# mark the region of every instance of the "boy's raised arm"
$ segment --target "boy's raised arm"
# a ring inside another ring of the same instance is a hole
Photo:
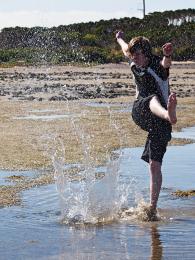
[[[129,56],[128,48],[128,44],[123,40],[123,33],[122,31],[119,31],[116,33],[116,37],[117,41],[121,47],[122,50],[125,56],[129,58],[130,54]]]
[[[173,48],[172,43],[166,43],[162,46],[163,52],[163,54],[164,56],[161,62],[161,64],[164,68],[168,68],[170,67],[172,63],[171,56],[173,52]]]

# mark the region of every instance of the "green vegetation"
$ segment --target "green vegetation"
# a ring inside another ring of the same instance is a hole
[[[91,63],[95,62],[99,63],[120,62],[124,59],[119,47],[115,40],[115,32],[120,29],[124,31],[127,42],[133,37],[139,35],[144,35],[150,39],[156,52],[161,55],[161,47],[165,42],[170,41],[174,44],[175,50],[173,60],[190,60],[195,59],[195,9],[185,9],[181,10],[160,12],[155,12],[148,15],[143,19],[126,17],[121,19],[101,20],[97,22],[82,23],[65,26],[61,26],[50,28],[37,27],[29,28],[24,27],[4,28],[0,33],[0,63],[3,64],[26,64],[49,63],[53,64],[68,63]]]

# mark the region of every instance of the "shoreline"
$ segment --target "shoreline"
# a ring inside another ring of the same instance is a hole
[[[112,64],[98,65],[90,67],[66,66],[51,66],[29,67],[0,68],[0,100],[39,101],[61,101],[87,99],[102,98],[108,98],[110,99],[123,96],[127,96],[131,97],[135,96],[135,88],[129,65],[125,62],[120,64]],[[170,72],[170,87],[172,91],[176,93],[178,97],[195,97],[195,62],[173,62]]]

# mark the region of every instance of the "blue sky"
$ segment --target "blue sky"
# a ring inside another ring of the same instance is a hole
[[[49,27],[81,22],[96,21],[103,19],[105,20],[113,18],[130,17],[134,16],[142,18],[142,13],[141,11],[143,0],[0,0],[0,29],[5,27],[24,26],[28,27],[37,26],[42,26]],[[191,8],[195,8],[195,0],[145,0],[146,4],[146,13],[157,11],[171,10]]]

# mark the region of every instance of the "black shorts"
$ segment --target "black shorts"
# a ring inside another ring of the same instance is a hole
[[[166,151],[166,148],[168,143],[171,139],[172,126],[171,125],[167,120],[164,120],[156,116],[151,112],[149,107],[149,103],[151,99],[154,95],[152,95],[145,98],[140,98],[134,102],[133,108],[132,111],[132,117],[135,123],[144,130],[148,132],[148,136],[146,142],[144,151],[141,158],[147,162],[151,161],[149,159],[154,160],[162,163],[163,157]]]

